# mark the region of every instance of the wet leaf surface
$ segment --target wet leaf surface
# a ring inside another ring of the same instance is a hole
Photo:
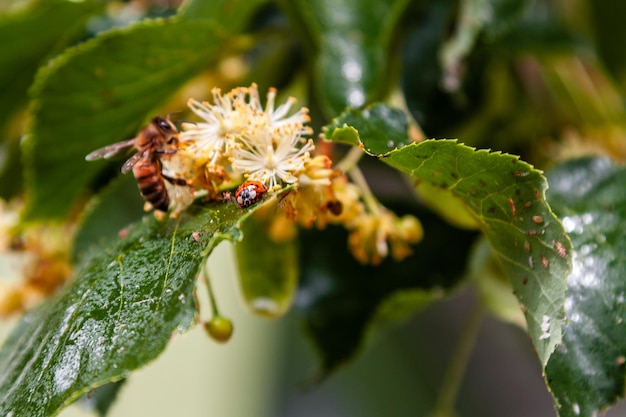
[[[626,265],[626,169],[612,164],[609,159],[584,159],[564,164],[548,174],[551,187],[548,196],[570,237],[575,248],[566,254],[573,260],[573,270],[567,281],[568,289],[565,306],[567,317],[562,345],[557,348],[546,368],[546,378],[556,401],[560,405],[559,416],[594,416],[614,403],[624,395],[626,370],[626,283],[624,276]]]
[[[394,29],[402,13],[408,4],[407,0],[346,0],[336,1],[322,0],[300,1],[283,2],[284,7],[298,19],[308,30],[307,34],[312,42],[315,55],[313,62],[315,80],[321,105],[327,116],[335,115],[344,110],[347,106],[358,107],[380,98],[386,91],[389,82],[388,71],[390,70],[387,59],[393,38]]]
[[[108,242],[114,242],[127,232],[126,227],[140,219],[145,214],[143,207],[145,201],[139,193],[136,179],[130,175],[123,175],[113,180],[95,197],[89,202],[86,209],[81,217],[77,232],[74,237],[72,255],[74,262],[78,262],[85,255],[92,251],[99,251],[102,246],[106,246]]]
[[[427,140],[419,143],[413,143],[386,153],[373,155],[389,165],[422,181],[426,181],[451,193],[462,200],[476,219],[507,274],[524,312],[530,334],[542,365],[546,364],[555,347],[561,340],[561,327],[564,319],[565,281],[571,269],[571,260],[562,253],[571,251],[571,244],[559,220],[553,213],[545,198],[547,183],[542,173],[515,156],[471,148],[452,140]],[[360,142],[365,149],[376,149],[389,131],[399,124],[388,124],[386,119],[362,121],[343,115],[325,130],[325,137],[332,140],[336,137],[343,142],[351,143]],[[377,126],[382,135],[360,136],[362,123],[369,127]],[[351,126],[343,121],[350,120]]]
[[[325,136],[335,141],[355,146],[361,146],[360,137],[368,138],[368,142],[363,142],[364,150],[371,154],[383,154],[412,143],[407,134],[409,127],[408,120],[404,112],[380,103],[377,103],[362,109],[357,109],[346,112],[336,119],[329,125],[324,128]]]
[[[95,412],[100,417],[106,417],[111,407],[114,403],[125,384],[127,380],[123,378],[122,380],[106,384],[90,391],[81,398],[80,404],[82,407]]]
[[[279,241],[273,239],[270,233],[271,219],[266,216],[253,216],[243,224],[244,235],[255,236],[251,239],[245,239],[235,245],[235,253],[240,287],[243,297],[243,301],[252,313],[269,318],[276,318],[282,316],[291,308],[298,284],[298,275],[299,271],[297,263],[298,253],[296,236]],[[275,211],[277,207],[268,207],[271,212]],[[288,223],[287,227],[294,226]]]
[[[159,222],[150,214],[130,229],[127,236],[109,243],[99,251],[83,257],[74,279],[64,292],[23,318],[0,351],[0,415],[52,416],[65,405],[93,388],[125,377],[127,373],[155,359],[166,346],[174,332],[183,332],[193,323],[197,312],[194,297],[195,278],[206,257],[219,242],[226,239],[236,241],[241,238],[240,224],[259,204],[247,210],[241,210],[234,204],[219,204],[207,207],[193,206],[179,218]]]

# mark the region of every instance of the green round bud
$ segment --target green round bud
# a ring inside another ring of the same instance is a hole
[[[233,325],[231,320],[220,316],[216,316],[209,321],[204,323],[205,330],[209,336],[213,339],[218,342],[223,343],[227,342],[231,338],[233,331]]]

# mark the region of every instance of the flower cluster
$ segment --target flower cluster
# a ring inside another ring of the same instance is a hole
[[[323,228],[328,224],[341,225],[349,231],[348,246],[354,257],[363,264],[379,265],[390,254],[397,262],[411,254],[410,244],[418,243],[422,239],[423,231],[420,223],[414,216],[406,215],[400,218],[377,202],[364,203],[364,190],[342,175],[333,177],[328,187],[301,185],[299,193],[290,193],[285,200],[287,216],[302,226]],[[277,228],[269,229],[278,241],[284,233],[285,223],[282,230]]]
[[[266,107],[262,108],[256,84],[248,88],[236,88],[224,96],[219,89],[213,89],[213,103],[189,100],[188,104],[191,110],[204,121],[196,123],[184,123],[180,139],[181,146],[194,155],[196,163],[196,177],[203,188],[211,188],[234,176],[243,176],[248,179],[262,182],[271,190],[277,191],[284,184],[294,184],[304,169],[304,165],[310,160],[310,153],[314,148],[312,140],[302,137],[312,133],[310,128],[304,125],[309,121],[308,110],[303,108],[290,115],[290,110],[296,99],[289,99],[285,104],[275,107],[276,90],[272,89],[268,92]]]
[[[275,239],[284,239],[294,235],[293,226],[324,228],[327,224],[341,224],[350,232],[349,247],[357,259],[363,263],[378,264],[390,254],[396,259],[401,260],[411,252],[408,245],[421,240],[421,227],[416,219],[410,216],[400,219],[376,202],[364,203],[364,195],[370,191],[351,182],[333,166],[332,160],[325,154],[314,155],[315,147],[313,140],[308,137],[314,132],[306,125],[310,121],[307,108],[293,109],[296,101],[293,97],[280,105],[276,104],[276,89],[270,89],[267,95],[266,104],[262,106],[257,86],[253,84],[249,87],[239,87],[225,94],[216,88],[212,90],[212,102],[189,99],[188,106],[202,121],[182,123],[178,153],[162,157],[163,172],[169,177],[184,178],[191,187],[167,184],[174,216],[192,203],[195,191],[202,191],[208,200],[222,200],[222,190],[248,180],[260,182],[271,193],[282,193],[279,198],[281,210],[274,210],[274,225],[270,230]],[[287,185],[294,185],[287,191],[281,191]]]
[[[175,152],[163,152],[158,155],[169,202],[170,216],[180,215],[200,194],[207,201],[228,200],[224,191],[246,181],[261,183],[265,192],[279,194],[274,206],[256,213],[270,217],[269,235],[278,240],[294,239],[297,226],[323,228],[330,224],[342,225],[349,233],[348,248],[361,263],[376,265],[389,256],[399,261],[410,253],[410,245],[418,242],[423,234],[419,222],[412,216],[398,217],[379,203],[371,194],[366,184],[348,180],[347,176],[334,167],[331,158],[323,153],[315,153],[307,108],[293,109],[296,101],[292,98],[276,106],[276,89],[269,89],[264,107],[261,103],[257,85],[241,87],[224,94],[218,89],[213,89],[213,102],[188,101],[189,107],[202,121],[183,123]],[[0,269],[3,278],[0,282],[0,317],[27,310],[57,290],[71,274],[69,247],[74,230],[74,222],[64,226],[45,226],[19,230],[19,213],[21,205],[14,206],[0,200]],[[358,167],[352,166],[349,171],[358,172]],[[163,212],[155,211],[156,216],[165,216]]]
[[[53,293],[67,280],[71,273],[69,248],[74,227],[72,223],[66,226],[56,225],[41,226],[19,230],[19,212],[22,208],[19,202],[7,203],[0,199],[0,317],[5,317],[16,313],[20,313],[28,310]]]

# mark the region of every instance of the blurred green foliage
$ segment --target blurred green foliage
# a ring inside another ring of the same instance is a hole
[[[399,322],[466,285],[480,287],[484,307],[497,317],[521,324],[509,314],[520,306],[560,416],[591,416],[615,403],[623,394],[626,348],[623,338],[624,290],[619,279],[624,267],[624,211],[623,163],[626,158],[626,62],[621,48],[626,31],[620,19],[626,6],[607,0],[398,0],[228,1],[144,2],[35,0],[7,3],[0,16],[0,88],[0,196],[9,204],[23,204],[18,232],[40,224],[75,224],[71,255],[75,273],[71,285],[24,317],[0,352],[0,415],[21,408],[33,416],[50,415],[95,386],[114,381],[159,355],[178,326],[183,330],[193,322],[195,279],[217,241],[241,239],[240,224],[249,215],[231,206],[196,204],[178,220],[157,221],[143,213],[132,177],[116,179],[119,163],[86,163],[83,157],[94,149],[133,136],[152,116],[184,110],[187,98],[208,99],[211,88],[258,84],[263,91],[271,85],[307,104],[315,131],[336,143],[320,142],[319,147],[328,147],[337,167],[362,169],[376,198],[398,213],[418,215],[426,234],[411,256],[399,263],[388,259],[378,266],[362,266],[346,249],[346,232],[335,227],[297,231],[291,241],[273,243],[261,220],[243,224],[246,239],[237,248],[242,290],[249,302],[265,297],[279,306],[277,316],[294,307],[320,354],[322,377],[354,357],[381,321]],[[155,308],[135,309],[127,295],[153,300]],[[188,303],[165,296],[171,282]],[[158,333],[145,328],[149,321],[159,320]],[[145,346],[143,355],[130,355],[133,346]],[[349,161],[359,147],[365,151],[360,160]],[[104,354],[90,361],[90,351]],[[515,298],[498,295],[514,291]]]

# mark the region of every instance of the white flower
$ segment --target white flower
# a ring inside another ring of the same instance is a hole
[[[292,115],[287,116],[292,107],[296,102],[296,98],[289,97],[285,103],[275,108],[275,100],[277,92],[276,88],[270,88],[266,97],[267,99],[265,109],[261,105],[257,85],[253,83],[248,91],[249,95],[249,104],[259,119],[261,123],[266,125],[271,129],[283,127],[291,127],[300,126],[299,135],[308,135],[312,134],[312,129],[306,125],[310,120],[308,113],[308,109],[303,107]]]
[[[302,126],[297,124],[292,126],[285,126],[272,129],[260,126],[255,130],[244,135],[240,139],[240,146],[233,150],[232,159],[232,166],[234,170],[244,173],[249,179],[260,181],[267,185],[270,190],[276,190],[284,183],[290,184],[298,181],[298,174],[304,170],[305,165],[310,159],[310,153],[314,148],[313,141],[301,137]]]
[[[252,114],[250,108],[245,102],[245,88],[238,88],[223,96],[219,88],[214,88],[212,91],[214,104],[190,99],[188,105],[192,111],[205,121],[197,123],[183,123],[183,131],[180,136],[181,144],[188,147],[189,151],[195,153],[198,160],[207,159],[214,165],[220,157],[227,156],[235,143],[236,139],[250,124]]]
[[[181,136],[181,145],[193,155],[196,161],[196,167],[222,165],[228,159],[235,174],[243,174],[251,179],[263,182],[271,190],[276,190],[284,183],[294,183],[298,181],[298,177],[305,168],[305,163],[310,160],[310,153],[314,148],[312,140],[306,140],[301,136],[312,134],[312,129],[304,125],[309,122],[308,109],[304,108],[291,112],[296,100],[291,97],[284,103],[276,107],[276,90],[272,88],[268,93],[265,107],[261,106],[257,85],[253,84],[248,88],[237,88],[223,96],[218,88],[213,90],[213,104],[206,102],[201,103],[192,99],[188,102],[190,109],[205,121],[195,124],[185,122]]]

